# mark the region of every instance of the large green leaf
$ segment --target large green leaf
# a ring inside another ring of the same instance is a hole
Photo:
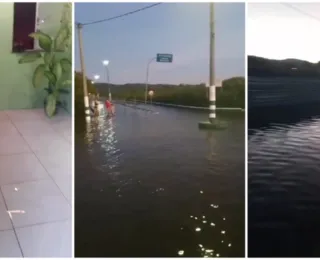
[[[20,64],[33,62],[37,60],[42,57],[40,53],[27,53],[23,55],[24,56],[20,58],[18,62]]]
[[[53,71],[55,75],[57,80],[59,80],[61,78],[62,74],[62,67],[60,62],[58,60],[54,65],[54,67]]]
[[[59,85],[58,86],[59,89],[65,88],[64,89],[66,88],[70,88],[72,83],[72,81],[68,79],[66,80],[60,81]]]
[[[44,71],[44,74],[47,78],[49,80],[50,84],[55,85],[56,83],[56,76],[50,71]]]
[[[44,74],[48,80],[49,80],[50,84],[55,85],[57,81],[56,77],[51,71],[47,70],[44,72]]]
[[[72,82],[71,80],[66,80],[62,82],[62,86],[64,87],[69,86],[73,83]]]
[[[58,89],[59,93],[64,94],[69,94],[70,92],[70,90],[68,89],[60,88],[62,89]]]
[[[63,72],[70,72],[72,67],[71,61],[70,60],[66,58],[62,58],[60,61],[60,62]]]
[[[65,46],[65,42],[68,37],[69,32],[67,26],[61,26],[56,37],[55,36],[54,45],[54,49],[57,51],[63,51]]]
[[[29,36],[33,38],[38,40],[39,41],[39,45],[42,49],[46,51],[50,51],[52,46],[52,40],[50,36],[40,31],[32,33]]]
[[[47,96],[46,109],[45,107],[46,113],[49,117],[51,117],[55,114],[56,110],[56,106],[57,100],[55,95],[53,94],[51,94]]]
[[[46,52],[44,55],[44,61],[47,67],[49,68],[50,65],[54,55],[54,53],[50,52]]]
[[[38,65],[34,72],[32,80],[33,86],[36,88],[41,87],[43,82],[45,69],[45,64],[42,64]]]

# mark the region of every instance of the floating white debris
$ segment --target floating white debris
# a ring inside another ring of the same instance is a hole
[[[211,204],[210,206],[214,208],[218,208],[220,206],[218,205]]]
[[[222,229],[221,234],[225,234],[227,232],[223,230]]]
[[[193,217],[191,214],[190,218],[194,218]]]
[[[206,219],[205,221],[204,219],[203,223],[207,223]]]
[[[215,224],[211,222],[210,224],[211,226],[215,226]]]
[[[199,244],[199,247],[202,248],[204,246],[201,244]]]
[[[193,218],[196,220],[199,218],[195,217]]]
[[[229,242],[228,247],[231,247],[231,243],[230,244]]]
[[[178,250],[178,255],[180,255],[180,256],[184,255],[184,250],[180,250],[179,252]]]
[[[202,251],[205,251],[205,248],[201,248]]]
[[[200,232],[201,230],[200,226],[199,228],[198,226],[195,230],[196,232]]]
[[[208,253],[212,253],[214,251],[211,249],[206,249],[205,251]]]
[[[225,243],[224,242],[222,239],[221,243]]]
[[[205,216],[202,216],[203,219],[205,219]]]
[[[226,220],[226,218],[223,218],[223,220]]]
[[[203,191],[201,189],[200,193],[203,194]]]
[[[216,254],[217,257],[221,256],[219,255],[221,254]]]

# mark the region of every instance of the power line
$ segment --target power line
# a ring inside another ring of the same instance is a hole
[[[126,16],[139,12],[144,10],[149,9],[156,6],[160,5],[162,3],[154,3],[156,4],[149,5],[139,9],[129,12],[119,15],[109,18],[107,18],[100,20],[95,21],[86,23],[82,23],[83,26],[88,25],[89,25],[105,22],[120,18]]]
[[[300,13],[316,20],[319,22],[320,22],[320,18],[316,16],[310,14],[288,3],[283,3],[281,4],[292,9]]]

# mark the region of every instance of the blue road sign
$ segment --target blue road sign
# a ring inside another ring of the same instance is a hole
[[[173,55],[171,54],[157,54],[157,62],[166,62],[171,63],[173,59]]]

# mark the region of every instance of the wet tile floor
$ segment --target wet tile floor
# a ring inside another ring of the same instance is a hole
[[[30,110],[22,110],[0,111],[0,245],[0,257],[72,257],[72,225],[71,221],[72,211],[72,162],[71,151],[72,147],[71,134],[71,116],[65,112],[60,111],[56,117],[49,119],[45,116],[43,109],[34,109]]]

